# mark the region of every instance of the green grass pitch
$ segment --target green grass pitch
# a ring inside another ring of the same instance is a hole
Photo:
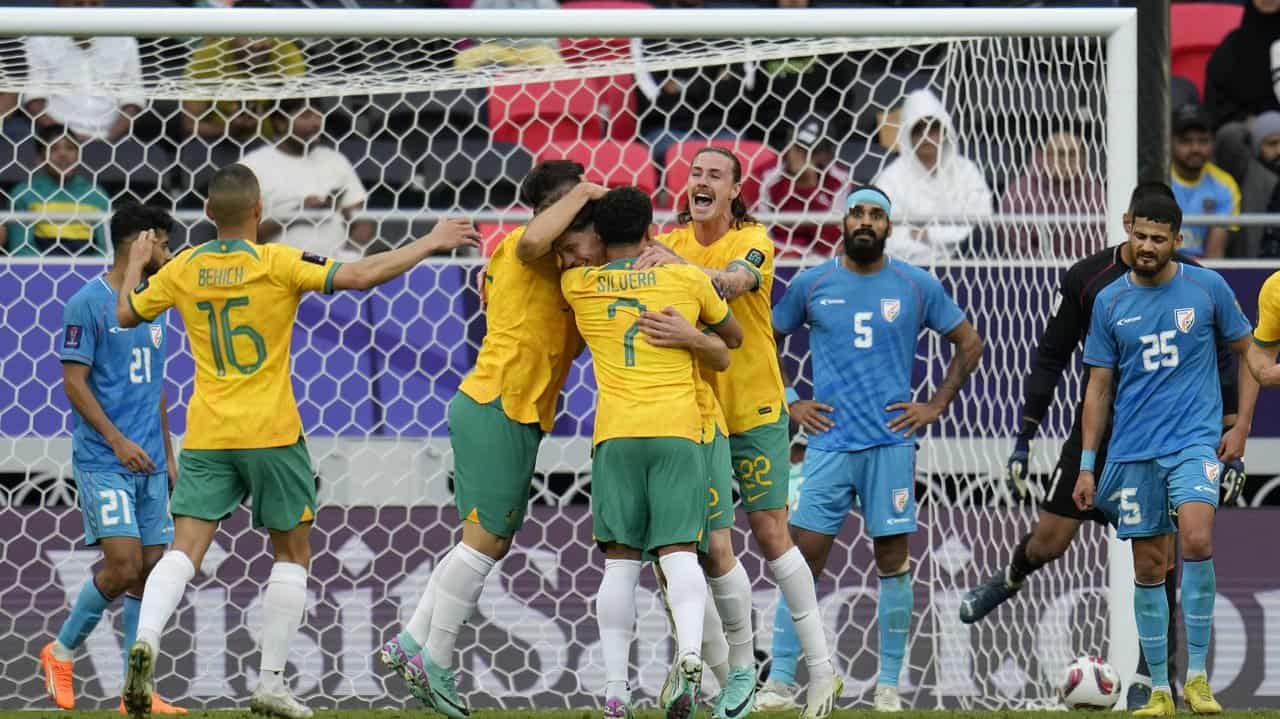
[[[1023,718],[1052,719],[1097,718],[1108,715],[1090,711],[905,711],[899,715],[901,719],[1014,719]],[[352,710],[316,710],[316,719],[443,719],[432,711],[386,709]],[[599,710],[576,710],[572,711],[477,711],[472,715],[476,719],[600,719]],[[29,710],[25,711],[0,711],[0,719],[120,719],[114,711],[60,711]],[[260,719],[246,711],[222,711],[193,711],[186,719]],[[1227,711],[1222,716],[1226,719],[1276,719],[1277,710],[1258,710]],[[873,714],[866,710],[841,710],[832,715],[832,719],[864,719]],[[796,719],[796,711],[777,711],[777,713],[755,713],[756,718]],[[663,714],[658,711],[639,711],[635,719],[661,719]],[[700,718],[707,719],[711,714],[699,712]],[[1185,711],[1180,711],[1179,716],[1193,716]],[[1130,714],[1114,714],[1125,717]]]

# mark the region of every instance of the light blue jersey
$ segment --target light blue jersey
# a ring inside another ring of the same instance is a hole
[[[64,309],[64,333],[58,350],[62,362],[76,362],[90,366],[88,383],[93,395],[116,428],[145,451],[154,463],[156,475],[166,473],[165,443],[159,410],[167,351],[167,330],[163,316],[133,328],[121,328],[116,321],[116,293],[100,275],[74,294]],[[131,474],[120,462],[106,440],[73,410],[73,463],[78,472]]]
[[[1221,434],[1222,401],[1215,338],[1231,342],[1250,335],[1252,329],[1227,282],[1215,271],[1178,262],[1175,278],[1158,287],[1136,286],[1129,272],[1112,282],[1097,295],[1084,353],[1085,364],[1116,369],[1119,381],[1114,407],[1114,427],[1108,451],[1108,463],[1138,461],[1176,455],[1193,446],[1216,447]]]
[[[773,311],[773,325],[777,332],[790,333],[806,323],[810,328],[810,345],[813,361],[814,399],[834,407],[834,429],[810,435],[809,448],[824,451],[854,451],[875,447],[914,444],[915,440],[890,432],[887,425],[898,412],[888,413],[886,406],[912,400],[912,369],[920,332],[927,328],[946,335],[966,320],[964,314],[936,278],[924,270],[888,257],[885,266],[873,275],[860,275],[844,267],[839,257],[799,273]]]

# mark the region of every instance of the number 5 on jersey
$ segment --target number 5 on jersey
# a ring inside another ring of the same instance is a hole
[[[862,349],[871,348],[873,344],[873,329],[870,323],[874,313],[868,312],[858,312],[854,314],[854,332],[855,338],[853,343],[853,347]]]

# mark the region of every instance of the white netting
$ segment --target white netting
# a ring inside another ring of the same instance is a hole
[[[667,218],[684,185],[689,153],[709,140],[733,148],[744,163],[746,199],[772,229],[780,255],[778,293],[798,268],[829,255],[839,234],[830,220],[850,182],[887,182],[907,94],[928,88],[949,114],[949,150],[972,159],[975,171],[943,170],[927,192],[894,192],[904,239],[916,242],[986,338],[987,354],[973,381],[922,445],[918,471],[922,528],[913,540],[917,607],[904,690],[915,707],[1049,703],[1058,672],[1073,655],[1106,650],[1106,544],[1089,526],[1066,559],[1038,573],[1027,592],[976,629],[958,624],[959,595],[1005,562],[1035,512],[999,503],[994,478],[1005,459],[1031,351],[1051,310],[1060,268],[1102,245],[1105,52],[1101,40],[1052,38],[589,41],[278,39],[246,42],[247,54],[230,61],[231,39],[162,38],[139,40],[136,70],[109,59],[132,48],[131,41],[40,39],[0,38],[0,91],[17,92],[0,141],[0,171],[10,255],[0,270],[0,389],[0,475],[8,491],[2,522],[21,531],[0,549],[0,707],[43,706],[43,687],[27,664],[53,632],[96,557],[83,548],[71,477],[67,408],[55,353],[63,301],[101,269],[106,239],[100,211],[128,197],[173,208],[180,221],[175,247],[213,236],[199,209],[211,171],[251,153],[270,166],[269,149],[290,131],[272,116],[305,95],[320,112],[319,140],[354,170],[332,196],[306,175],[264,186],[266,204],[288,237],[344,258],[381,250],[424,232],[439,215],[464,213],[478,218],[489,246],[528,215],[515,205],[517,184],[537,160],[568,157],[587,165],[589,180],[646,188]],[[371,665],[373,651],[408,614],[455,530],[444,407],[474,360],[485,322],[472,277],[485,260],[478,256],[434,260],[373,293],[305,300],[294,339],[295,385],[322,490],[305,638],[293,647],[295,689],[315,706],[401,705],[408,694]],[[531,518],[481,600],[480,615],[462,635],[462,691],[478,706],[588,706],[602,689],[603,671],[590,601],[603,561],[590,547],[587,500],[593,380],[585,357],[569,378],[556,431],[542,443]],[[164,640],[159,690],[192,706],[227,706],[252,688],[265,561],[261,539],[241,514],[226,524]],[[851,704],[869,700],[875,669],[875,578],[869,545],[851,518],[819,590]],[[83,705],[114,706],[122,672],[112,613],[79,661]],[[656,604],[642,604],[636,659],[641,694],[656,696],[669,655],[666,620]],[[81,134],[77,185],[42,168],[40,137],[51,118]],[[1044,428],[1036,470],[1047,474],[1081,386],[1073,369]],[[174,432],[180,433],[191,388],[191,357],[179,330],[167,371]],[[757,588],[757,644],[767,650],[775,595],[754,550],[745,560]],[[940,382],[945,352],[932,340],[921,347],[921,393]],[[337,198],[352,222],[327,209],[298,210],[313,193]],[[804,334],[788,343],[788,359],[806,375]],[[65,65],[42,67],[39,53],[66,58]]]

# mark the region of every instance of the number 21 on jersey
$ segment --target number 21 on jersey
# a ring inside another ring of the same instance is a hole
[[[131,384],[143,384],[150,383],[152,378],[151,363],[151,350],[146,347],[134,347],[132,350],[132,357],[129,372],[129,376]]]

